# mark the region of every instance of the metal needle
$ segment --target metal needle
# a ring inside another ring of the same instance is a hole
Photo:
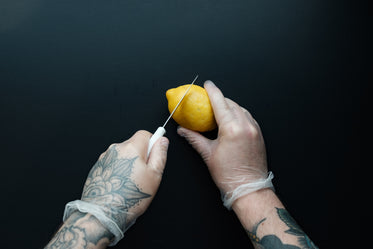
[[[162,127],[164,128],[170,119],[173,115],[175,111],[176,111],[178,107],[181,103],[183,99],[186,95],[194,83],[197,79],[199,75],[197,75],[192,82],[186,91],[183,96],[179,101],[175,108],[174,108],[172,112],[169,116],[168,119],[167,119]]]
[[[198,74],[194,79],[193,81],[185,92],[183,96],[179,101],[175,108],[174,108],[172,112],[162,127],[158,127],[158,128],[154,134],[152,136],[149,141],[148,148],[147,156],[149,156],[151,150],[155,142],[166,133],[165,127],[168,122],[173,115],[176,110],[179,106],[183,99],[186,95],[198,77]]]

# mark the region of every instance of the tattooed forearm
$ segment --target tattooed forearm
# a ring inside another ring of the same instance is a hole
[[[265,222],[266,218],[265,218],[260,221],[253,227],[252,231],[247,231],[247,233],[255,245],[262,249],[276,248],[277,249],[317,249],[316,245],[312,242],[308,236],[306,235],[295,221],[285,209],[276,208],[277,214],[281,221],[284,222],[289,229],[285,231],[285,233],[297,236],[297,245],[284,244],[279,238],[278,236],[272,234],[263,236],[262,238],[258,238],[257,232],[258,228],[261,223]]]
[[[141,191],[131,177],[135,163],[138,157],[128,158],[120,158],[118,154],[116,145],[110,147],[92,168],[85,183],[82,195],[81,200],[88,203],[95,204],[102,214],[117,225],[120,230],[125,231],[134,220],[136,218],[130,210],[131,208],[135,209],[142,199],[151,197],[152,196]],[[95,217],[88,213],[84,214],[76,211],[66,220],[64,224],[56,234],[46,248],[67,248],[71,249],[90,248],[104,248],[111,242],[115,243],[117,238],[105,228],[105,218],[102,225],[97,218],[101,219],[102,216]],[[107,227],[111,229],[114,227]]]
[[[78,212],[74,212],[56,234],[50,242],[44,249],[68,249],[101,248],[105,248],[109,243],[112,239],[113,235],[108,231],[100,224],[96,218],[89,214],[85,214]]]

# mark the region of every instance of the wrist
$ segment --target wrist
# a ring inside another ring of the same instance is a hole
[[[253,179],[247,181],[249,182],[241,184],[240,184],[231,191],[227,192],[222,197],[223,202],[225,207],[229,209],[231,209],[234,202],[242,197],[246,196],[251,193],[257,192],[258,190],[263,189],[269,188],[273,189],[272,179],[274,177],[272,172],[268,172],[268,176],[266,178],[262,178],[262,176],[258,179],[253,181]],[[243,177],[239,180],[242,181]]]
[[[93,215],[89,213],[83,213],[79,211],[75,211],[66,221],[65,223],[69,223],[78,226],[84,227],[88,235],[94,235],[100,237],[106,237],[110,240],[115,236]]]
[[[276,195],[273,190],[269,188],[265,188],[254,192],[244,196],[238,199],[233,203],[232,208],[236,214],[240,221],[243,226],[247,229],[251,229],[253,225],[257,223],[261,218],[268,216],[269,213],[273,212],[274,207],[283,207],[281,202]]]
[[[68,219],[71,215],[77,211],[84,214],[89,214],[97,220],[103,227],[109,231],[111,235],[115,235],[110,245],[114,245],[123,238],[123,232],[111,215],[106,213],[104,208],[99,205],[80,200],[76,200],[66,204],[66,205],[63,217],[64,221]]]
[[[67,247],[72,248],[86,248],[99,249],[106,248],[113,239],[114,238],[113,234],[108,231],[94,216],[88,213],[83,213],[78,211],[74,211],[64,222],[64,223],[59,230],[55,235],[50,242],[45,248],[63,248]]]

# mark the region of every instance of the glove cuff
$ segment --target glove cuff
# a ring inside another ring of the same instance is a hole
[[[79,200],[75,200],[70,202],[66,204],[63,217],[63,219],[64,223],[66,219],[74,212],[78,210],[82,213],[88,213],[92,215],[99,220],[100,223],[108,230],[114,235],[114,239],[109,245],[109,246],[113,246],[117,244],[123,237],[124,235],[122,231],[116,223],[116,222],[111,219],[112,218],[107,217],[101,206],[83,201]]]
[[[236,188],[232,191],[226,193],[222,195],[222,200],[225,207],[229,210],[231,210],[232,205],[234,201],[241,197],[253,192],[266,188],[270,188],[274,190],[274,188],[271,180],[275,177],[274,176],[272,172],[270,171],[267,178],[264,178],[257,181],[244,184],[241,185]]]

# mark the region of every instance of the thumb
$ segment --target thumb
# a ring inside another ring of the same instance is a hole
[[[169,141],[166,137],[160,137],[155,143],[150,153],[148,160],[147,165],[162,176],[165,165],[166,164]]]
[[[201,156],[205,162],[207,162],[210,156],[211,152],[211,145],[212,141],[203,136],[199,133],[182,127],[178,127],[177,132],[180,136],[184,137],[188,142]]]

